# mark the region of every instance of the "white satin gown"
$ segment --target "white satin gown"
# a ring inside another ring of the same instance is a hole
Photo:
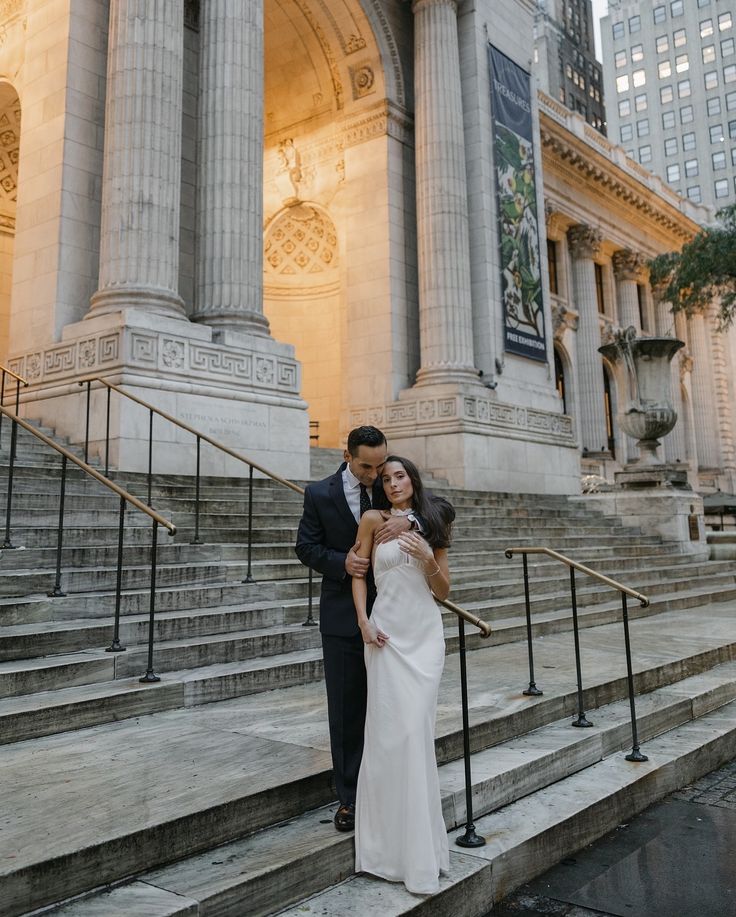
[[[355,840],[357,869],[390,881],[403,881],[408,890],[421,895],[438,892],[440,870],[449,870],[448,839],[443,817],[434,743],[438,691],[445,658],[444,638],[440,610],[434,601],[419,562],[400,550],[397,540],[376,546],[372,564],[378,593],[370,619],[391,638],[385,646],[365,645],[368,691],[364,749],[357,787]]]

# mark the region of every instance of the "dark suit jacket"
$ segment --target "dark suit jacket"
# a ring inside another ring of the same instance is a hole
[[[298,529],[295,551],[301,562],[323,576],[320,598],[320,631],[326,635],[353,636],[359,633],[352,595],[352,578],[345,573],[345,557],[356,541],[358,525],[347,504],[342,481],[343,463],[335,474],[321,481],[308,485],[305,492],[303,514]],[[372,495],[373,507],[384,509],[389,507],[380,479],[375,482]],[[375,595],[372,576],[368,576],[369,608]]]

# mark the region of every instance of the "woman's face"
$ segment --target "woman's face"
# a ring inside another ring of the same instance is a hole
[[[411,499],[413,495],[413,487],[408,474],[400,462],[390,462],[385,464],[382,470],[382,480],[385,493],[390,503],[397,508],[405,508],[411,505]]]

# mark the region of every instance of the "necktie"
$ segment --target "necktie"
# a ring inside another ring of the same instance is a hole
[[[360,503],[359,508],[361,517],[367,510],[371,509],[371,503],[368,494],[366,486],[360,483]]]

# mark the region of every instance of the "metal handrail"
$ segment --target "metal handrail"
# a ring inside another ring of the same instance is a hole
[[[569,567],[577,684],[578,715],[571,725],[579,727],[588,727],[593,725],[586,717],[583,707],[583,695],[575,571],[579,571],[619,592],[622,600],[622,620],[624,632],[628,688],[632,734],[632,751],[625,756],[626,760],[640,762],[648,760],[647,756],[642,754],[639,747],[634,694],[634,687],[627,603],[627,596],[635,598],[643,608],[649,607],[650,601],[647,596],[608,577],[550,548],[536,546],[507,548],[504,555],[510,559],[516,554],[522,554],[526,617],[527,641],[529,668],[529,686],[522,692],[529,696],[540,696],[543,692],[537,687],[534,676],[531,612],[527,556],[531,554],[545,555]]]
[[[29,386],[29,382],[19,375],[12,370],[0,363],[0,370],[3,374],[7,374],[13,377],[25,387]]]
[[[6,375],[9,375],[16,380],[15,403],[15,413],[19,414],[20,394],[20,388],[22,384],[25,388],[29,385],[28,381],[2,364],[0,364],[0,405],[3,405],[5,400],[5,385]],[[0,413],[0,445],[2,437],[2,416]]]
[[[152,683],[160,681],[153,668],[153,659],[158,525],[163,526],[172,537],[176,531],[176,525],[80,459],[67,449],[0,404],[0,420],[4,415],[13,423],[7,485],[5,539],[2,548],[14,549],[10,538],[13,486],[13,475],[16,455],[17,431],[20,426],[62,457],[60,485],[58,535],[57,541],[55,584],[48,597],[58,597],[66,595],[61,589],[61,572],[67,463],[71,461],[86,474],[120,497],[118,535],[118,550],[113,639],[107,652],[120,652],[125,650],[119,638],[122,583],[123,539],[125,509],[127,504],[146,514],[152,521],[150,598],[147,671],[139,680],[144,683]]]

